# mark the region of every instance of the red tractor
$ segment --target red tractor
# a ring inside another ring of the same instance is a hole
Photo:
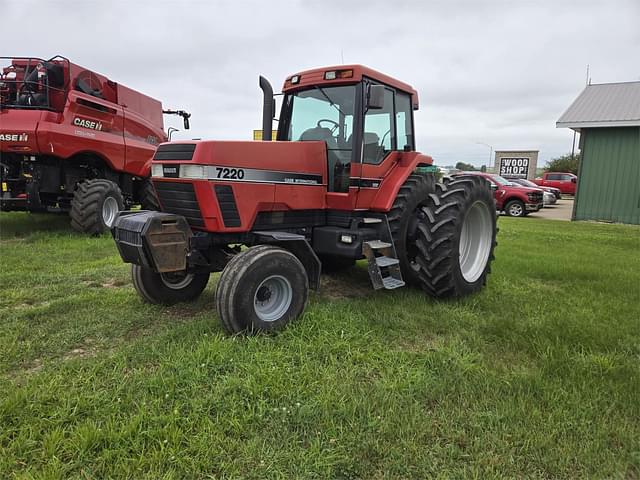
[[[496,221],[494,197],[486,178],[462,175],[444,186],[428,171],[433,159],[415,151],[413,112],[418,108],[418,94],[411,86],[364,66],[352,65],[307,70],[286,78],[276,141],[270,141],[274,113],[273,90],[262,76],[259,81],[264,94],[263,119],[263,141],[193,141],[160,144],[152,161],[152,176],[162,212],[121,212],[111,230],[123,261],[132,263],[133,284],[143,299],[152,303],[172,303],[196,299],[207,285],[211,272],[222,272],[217,284],[216,304],[223,326],[229,333],[275,331],[302,314],[310,288],[318,289],[321,269],[334,270],[350,266],[365,257],[374,289],[392,289],[408,285],[418,286],[435,298],[456,297],[479,291],[486,282],[495,245]]]
[[[70,211],[72,227],[79,231],[97,235],[111,226],[118,212],[135,204],[142,204],[143,208],[157,208],[157,201],[149,180],[151,159],[158,144],[168,140],[163,130],[163,110],[160,102],[58,56],[47,60],[32,58],[0,58],[4,66],[0,72],[0,210],[52,211]],[[187,129],[189,114],[183,111],[164,111],[181,115]]]

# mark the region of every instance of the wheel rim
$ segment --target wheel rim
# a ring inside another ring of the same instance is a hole
[[[521,216],[523,212],[523,209],[521,205],[517,203],[515,203],[510,206],[509,210],[509,214],[512,216]]]
[[[459,257],[461,273],[466,281],[470,283],[475,282],[481,276],[485,269],[490,255],[491,247],[493,236],[493,223],[490,212],[485,203],[477,200],[466,213],[462,227],[459,246]]]
[[[160,277],[163,284],[170,289],[175,290],[180,290],[188,286],[192,282],[194,275],[193,273],[177,272],[170,273],[161,273]]]
[[[106,197],[103,203],[102,210],[103,223],[108,227],[111,227],[119,211],[119,207],[118,203],[116,199],[112,197]]]
[[[289,308],[292,302],[293,295],[291,283],[285,277],[278,275],[273,275],[262,281],[256,290],[254,297],[254,310],[259,319],[266,322],[272,322],[277,320],[283,316]]]

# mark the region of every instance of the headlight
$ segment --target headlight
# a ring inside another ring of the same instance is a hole
[[[199,179],[206,179],[205,172],[205,167],[202,165],[197,165],[181,164],[180,167],[180,178]]]
[[[151,169],[151,173],[152,177],[163,177],[163,171],[162,164],[152,164]]]

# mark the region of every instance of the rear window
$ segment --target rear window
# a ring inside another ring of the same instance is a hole
[[[561,180],[562,175],[558,174],[548,174],[547,179],[550,180]]]

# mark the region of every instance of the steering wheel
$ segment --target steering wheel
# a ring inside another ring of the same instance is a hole
[[[333,125],[333,126],[331,129],[331,133],[333,134],[338,127],[339,129],[339,123],[334,121],[330,119],[321,119],[317,121],[317,126],[318,128],[322,128],[321,122],[327,122]]]

